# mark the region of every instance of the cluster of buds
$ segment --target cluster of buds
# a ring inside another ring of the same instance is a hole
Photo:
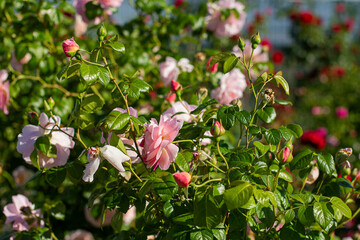
[[[265,89],[263,93],[265,101],[266,101],[266,104],[271,102],[273,105],[275,102],[275,93],[272,89],[268,88],[266,89]]]

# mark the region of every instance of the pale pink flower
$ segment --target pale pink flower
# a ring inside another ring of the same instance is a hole
[[[159,166],[163,170],[167,170],[172,162],[174,162],[176,156],[179,150],[179,148],[171,142],[174,140],[182,126],[182,121],[178,121],[174,118],[170,118],[167,116],[161,115],[159,125],[156,119],[152,119],[149,124],[146,125],[146,132],[144,133],[143,150],[142,157],[144,161],[148,168],[153,168],[154,170]]]
[[[339,119],[345,119],[347,118],[349,113],[348,114],[348,109],[346,107],[340,106],[341,107],[337,107],[335,111],[336,115]]]
[[[171,81],[176,81],[181,71],[186,72],[190,72],[193,70],[194,66],[190,64],[189,60],[185,58],[181,58],[178,63],[174,58],[170,57],[166,57],[165,62],[163,62],[159,64],[160,74],[161,79],[166,87],[171,85]]]
[[[107,9],[111,7],[117,8],[120,7],[123,1],[124,0],[99,0],[100,5],[103,9]]]
[[[327,142],[329,145],[334,147],[339,145],[340,143],[339,139],[335,136],[334,135],[331,135],[327,136]]]
[[[306,184],[313,184],[318,178],[320,173],[318,168],[317,166],[313,166],[312,170],[310,172],[306,181]]]
[[[22,186],[34,175],[33,171],[30,170],[25,168],[24,166],[18,166],[12,173],[12,175],[17,186]]]
[[[9,88],[9,81],[6,81],[8,77],[8,75],[7,71],[3,69],[4,70],[0,70],[0,110],[2,110],[5,114],[9,114],[8,109],[10,97]]]
[[[23,128],[22,133],[18,135],[17,150],[20,154],[21,153],[24,159],[28,164],[32,165],[30,157],[31,153],[34,151],[35,147],[34,145],[37,139],[41,136],[48,135],[51,131],[51,135],[49,136],[51,144],[56,146],[57,152],[57,157],[49,157],[38,151],[39,159],[39,166],[42,168],[48,168],[60,166],[65,165],[70,154],[70,150],[74,147],[75,143],[72,139],[72,136],[74,136],[74,129],[69,127],[59,128],[61,121],[60,117],[54,116],[49,119],[45,113],[41,113],[39,120],[40,126],[31,125],[27,125]]]
[[[322,113],[322,108],[319,106],[313,106],[312,109],[312,114],[315,116],[321,115]]]
[[[75,17],[74,32],[76,37],[78,37],[82,36],[86,33],[87,29],[87,25],[88,25],[83,19],[81,15],[77,14],[76,13]]]
[[[69,234],[65,236],[65,240],[94,240],[94,239],[93,235],[89,232],[84,230],[79,229],[74,231],[73,231],[69,233]]]
[[[136,208],[137,207],[134,206],[130,207],[128,211],[124,214],[123,215],[123,224],[125,225],[129,225],[135,220],[136,216]]]
[[[12,56],[11,61],[10,63],[13,68],[17,71],[20,71],[20,73],[23,69],[23,65],[28,63],[32,57],[30,53],[26,53],[24,57],[19,61],[16,59],[15,53],[13,50],[11,54]]]
[[[215,36],[220,37],[231,37],[240,33],[243,27],[245,22],[246,14],[244,11],[244,5],[236,0],[221,0],[215,3],[208,3],[207,6],[209,15],[205,18],[205,21],[209,30],[214,32]],[[233,11],[227,19],[223,20],[221,18],[221,9],[232,9],[236,10],[240,17],[236,17],[236,15]]]
[[[192,111],[196,109],[198,107],[195,105],[190,105],[185,101],[183,101],[183,105],[180,101],[176,101],[178,102],[173,103],[171,107],[164,112],[163,115],[169,117],[167,118],[171,118],[171,117],[179,121],[189,122],[193,120],[193,116],[189,113]]]
[[[104,158],[119,171],[124,172],[125,170],[123,166],[122,167],[122,163],[127,161],[130,160],[130,157],[126,155],[119,149],[113,146],[109,145],[105,145],[104,147],[100,148],[100,152],[102,157]]]
[[[84,172],[84,175],[82,179],[86,182],[92,182],[93,180],[94,175],[98,168],[99,167],[101,158],[99,152],[100,154],[100,149],[96,147],[90,147],[89,149],[88,147],[88,152],[87,159],[89,163],[86,166],[83,172]]]
[[[18,231],[29,231],[30,227],[34,227],[36,228],[45,226],[44,225],[43,221],[39,221],[41,217],[40,214],[40,210],[38,209],[35,210],[35,205],[30,202],[26,196],[20,194],[12,196],[13,203],[8,204],[4,207],[3,212],[6,217],[5,223],[13,223],[12,229]]]
[[[86,16],[86,8],[85,6],[87,2],[92,1],[90,0],[76,0],[73,2],[73,6],[74,6],[76,11],[82,18],[85,23],[90,23],[90,21]],[[99,24],[101,22],[102,18],[98,17],[96,17],[93,21],[94,24]]]
[[[247,86],[245,76],[241,73],[239,69],[235,68],[234,69],[227,73],[222,76],[220,80],[220,86],[217,88],[211,91],[211,97],[215,99],[221,104],[225,104],[227,105],[231,103],[232,101],[242,97],[243,93]]]

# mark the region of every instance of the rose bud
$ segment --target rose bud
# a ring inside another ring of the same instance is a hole
[[[243,53],[245,49],[245,43],[243,39],[239,37],[238,46]]]
[[[168,96],[165,97],[165,99],[171,103],[174,103],[176,99],[176,94],[174,93],[169,93]]]
[[[283,163],[286,163],[288,159],[291,154],[291,149],[287,147],[284,148],[280,151],[278,155],[278,159]]]
[[[255,35],[251,38],[252,48],[252,49],[256,49],[257,45],[261,43],[261,39],[258,31],[256,34],[257,35]]]
[[[189,173],[185,172],[176,172],[178,173],[174,173],[173,175],[175,179],[175,180],[180,187],[186,187],[190,184],[191,180],[191,175]]]
[[[175,92],[181,89],[181,84],[174,80],[172,80],[171,83],[171,90]]]
[[[217,121],[216,121],[211,128],[211,132],[212,136],[217,137],[218,137],[224,134],[225,132],[225,130],[223,126]]]
[[[341,173],[344,177],[349,175],[350,173],[351,175],[351,165],[349,161],[346,161],[342,163],[340,167],[341,167]]]
[[[218,70],[218,63],[213,64],[215,65],[210,66],[210,63],[213,57],[210,57],[207,63],[207,66],[206,67],[209,72],[216,73]]]
[[[97,34],[101,42],[102,41],[105,39],[103,38],[107,36],[107,31],[105,27],[103,26],[105,25],[103,25],[99,27],[97,31]]]
[[[341,149],[337,152],[335,156],[335,160],[336,162],[341,164],[342,163],[346,161],[352,154],[352,148],[343,148]]]
[[[75,42],[73,38],[69,39],[68,39],[64,41],[63,41],[62,45],[63,49],[64,52],[67,57],[72,57],[79,49],[79,45]]]

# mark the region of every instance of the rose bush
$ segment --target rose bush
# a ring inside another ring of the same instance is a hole
[[[123,1],[75,1],[73,6],[65,2],[8,2],[0,5],[4,13],[1,23],[4,40],[2,70],[3,106],[0,147],[2,151],[0,189],[3,195],[2,238],[31,239],[234,239],[250,237],[257,239],[329,239],[336,229],[340,229],[354,220],[360,211],[351,207],[357,198],[359,186],[358,177],[351,178],[352,149],[341,149],[335,154],[321,152],[328,133],[323,128],[304,133],[300,125],[292,123],[272,124],[282,116],[277,108],[293,104],[286,98],[292,92],[281,71],[273,72],[274,66],[269,60],[270,44],[262,41],[259,33],[238,38],[245,21],[244,5],[236,1],[224,0],[200,5],[198,11],[191,13],[190,2],[176,2],[174,6],[167,5],[165,1],[139,1],[133,2],[139,16],[120,27],[109,23],[114,12]],[[306,11],[294,16],[294,22],[302,27],[316,27],[320,22]],[[346,121],[353,113],[344,111],[345,104],[338,104],[338,120]],[[23,64],[20,71],[10,65],[14,57]],[[23,165],[34,172],[20,171],[19,165]],[[85,25],[75,26],[80,16]],[[28,52],[31,57],[28,62],[22,60]],[[299,146],[300,142],[310,144],[309,148]],[[210,41],[213,45],[210,50],[205,48]],[[222,37],[235,37],[222,42]],[[34,31],[35,24],[43,27]]]

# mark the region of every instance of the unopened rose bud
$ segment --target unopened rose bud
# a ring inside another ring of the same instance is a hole
[[[52,98],[51,96],[47,101],[50,108],[51,109],[53,109],[55,105],[55,102]]]
[[[182,89],[180,88],[182,87],[181,84],[174,80],[172,80],[171,83],[171,90],[175,92]]]
[[[216,121],[211,128],[211,132],[212,136],[217,137],[222,136],[225,132],[225,130],[223,126],[217,121]]]
[[[346,161],[344,162],[340,165],[341,170],[340,168],[340,170],[343,177],[344,175],[344,177],[350,174],[351,174],[351,165],[349,161]]]
[[[64,41],[63,41],[62,45],[63,49],[64,52],[67,57],[72,57],[79,49],[79,45],[75,42],[73,38],[69,39],[68,39]]]
[[[207,63],[207,66],[206,67],[209,72],[216,73],[218,70],[218,63],[214,63],[216,64],[210,66],[210,63],[213,57],[210,57]]]
[[[258,31],[251,39],[251,43],[254,44],[259,45],[261,43],[261,39]]]
[[[174,93],[170,93],[169,95],[164,98],[171,103],[174,103],[176,99],[176,94]]]
[[[279,152],[278,157],[279,161],[283,162],[281,163],[286,163],[288,159],[291,154],[291,149],[287,147],[285,147]]]
[[[29,123],[33,124],[34,125],[38,125],[39,121],[39,117],[37,113],[33,111],[30,111],[27,116],[28,118]]]
[[[236,99],[232,101],[231,100],[231,104],[235,106],[238,106],[240,110],[241,108],[242,110],[242,105],[243,107],[242,102],[240,99]]]
[[[342,148],[344,149],[340,149],[336,154],[335,157],[335,161],[340,164],[346,161],[352,154],[352,148]]]
[[[206,87],[200,87],[198,91],[197,92],[197,98],[200,103],[204,101],[208,94],[208,91]]]
[[[245,49],[245,43],[242,38],[239,37],[238,46],[243,53]]]
[[[175,179],[175,180],[180,187],[187,187],[191,182],[191,175],[189,173],[185,172],[176,172],[178,173],[174,173],[173,175]]]
[[[97,31],[97,35],[98,35],[100,41],[103,41],[104,39],[107,35],[107,31],[104,25],[103,25],[99,27]]]

